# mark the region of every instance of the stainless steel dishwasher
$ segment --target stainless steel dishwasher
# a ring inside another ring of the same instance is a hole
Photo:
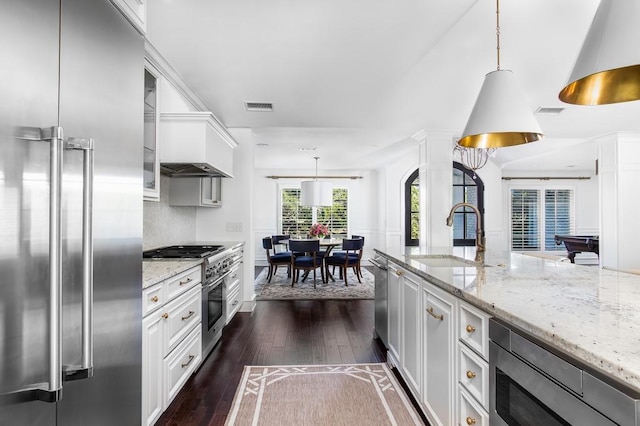
[[[388,289],[387,266],[388,262],[387,259],[381,256],[376,256],[375,258],[368,261],[375,267],[374,271],[375,285],[375,314],[374,331],[376,335],[387,348],[388,335],[387,310],[388,310],[387,303],[388,296],[387,293]]]

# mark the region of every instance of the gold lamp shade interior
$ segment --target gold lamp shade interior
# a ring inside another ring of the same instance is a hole
[[[640,100],[640,49],[637,44],[640,39],[640,3],[636,0],[602,0],[588,32],[567,84],[559,93],[560,100],[567,103],[581,105],[600,105]]]

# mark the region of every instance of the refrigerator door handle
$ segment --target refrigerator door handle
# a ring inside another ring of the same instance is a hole
[[[63,127],[42,128],[34,127],[18,127],[13,137],[28,142],[49,142],[50,146],[49,227],[49,305],[48,313],[49,337],[48,382],[35,384],[27,388],[0,395],[0,403],[14,403],[38,400],[48,402],[56,402],[62,399],[62,271],[61,204],[62,162],[63,142]]]
[[[65,142],[64,148],[70,150],[83,150],[83,215],[82,238],[82,337],[82,353],[80,365],[66,365],[63,372],[65,381],[83,379],[93,377],[93,225],[92,221],[93,215],[93,190],[94,140],[87,138],[68,138]]]

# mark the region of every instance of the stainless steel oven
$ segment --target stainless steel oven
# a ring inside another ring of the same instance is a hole
[[[226,322],[226,302],[227,290],[226,285],[228,278],[237,268],[238,263],[242,262],[242,247],[232,249],[228,249],[214,255],[206,259],[204,263],[204,275],[202,294],[202,306],[203,318],[202,327],[203,359],[207,357],[221,337],[223,328]]]
[[[491,319],[489,328],[490,342],[490,425],[599,425],[640,425],[640,394],[624,384],[605,376],[567,354],[561,353],[522,331],[499,320]]]
[[[203,360],[209,354],[222,335],[222,331],[225,321],[224,282],[227,272],[220,275],[213,276],[204,282],[202,289],[202,316],[203,314],[202,329]]]

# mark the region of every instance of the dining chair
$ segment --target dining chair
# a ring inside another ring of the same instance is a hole
[[[269,269],[267,279],[270,284],[273,275],[276,273],[278,266],[283,265],[287,267],[287,276],[290,277],[291,273],[290,265],[291,253],[289,252],[275,253],[271,253],[274,247],[273,242],[271,237],[266,237],[262,239],[263,247],[266,251],[267,261],[268,259]]]
[[[290,239],[292,237],[289,235],[272,235],[272,241],[274,248],[274,252],[284,252],[289,250],[286,247],[286,241]],[[285,241],[285,243],[282,242]]]
[[[340,268],[340,274],[344,281],[346,286],[348,286],[347,272],[348,268],[352,268],[359,282],[361,283],[361,279],[359,270],[360,266],[361,252],[365,241],[361,238],[351,239],[342,239],[342,253],[337,253],[324,259],[325,269],[325,275],[329,276],[329,266],[336,266]]]
[[[316,269],[320,268],[322,280],[323,284],[325,282],[325,278],[323,266],[323,258],[319,255],[320,249],[320,243],[318,239],[308,240],[297,240],[293,239],[289,240],[290,260],[292,280],[292,287],[299,278],[300,270],[307,271],[313,271],[314,283],[314,288],[316,288]],[[295,255],[295,253],[305,253],[302,255]]]
[[[363,251],[363,248],[356,253],[350,252],[352,253],[347,254],[352,257],[352,258],[356,258],[357,257],[359,261],[358,260],[357,274],[362,278],[364,277],[363,276],[361,268],[361,263]],[[353,235],[352,234],[351,239],[361,239],[364,247],[364,244],[365,238],[366,237],[357,235]],[[334,252],[335,255],[339,256],[343,256],[347,255],[346,251],[337,251],[339,252]],[[332,271],[333,274],[335,271],[335,265]]]

